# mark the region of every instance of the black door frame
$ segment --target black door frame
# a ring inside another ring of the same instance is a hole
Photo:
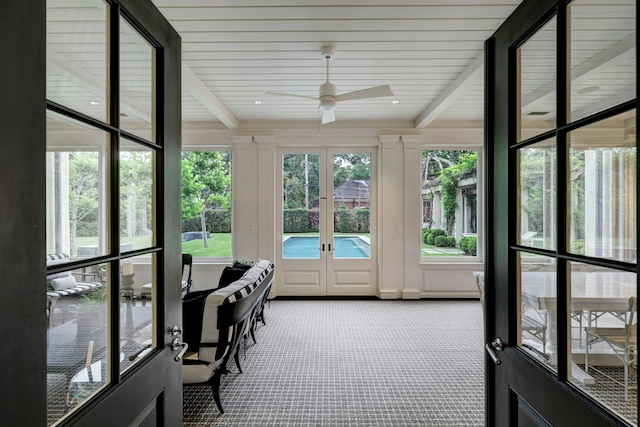
[[[4,344],[0,353],[6,369],[0,380],[0,389],[7,391],[0,406],[4,425],[47,425],[46,372],[47,368],[46,345],[45,243],[46,179],[46,0],[29,1],[9,0],[2,3],[0,44],[6,64],[0,68],[0,127],[2,134],[0,149],[0,267],[3,279],[0,288],[0,318],[5,326]],[[150,0],[105,0],[109,5],[119,7],[163,48],[158,49],[157,87],[162,113],[157,117],[158,141],[164,151],[157,168],[160,191],[157,202],[158,290],[158,349],[68,418],[60,425],[84,425],[101,426],[126,425],[135,420],[157,420],[158,425],[182,425],[182,404],[181,367],[167,347],[173,337],[164,325],[181,324],[180,287],[164,285],[179,282],[181,275],[180,204],[174,202],[180,198],[180,179],[169,179],[180,175],[181,123],[181,44],[179,36]]]
[[[515,142],[516,104],[516,65],[513,54],[516,48],[554,15],[558,15],[558,28],[564,28],[560,21],[565,18],[564,9],[569,0],[525,0],[485,44],[485,146],[487,163],[486,246],[485,276],[487,317],[485,335],[487,344],[499,336],[505,344],[505,349],[496,353],[502,364],[496,365],[488,355],[486,361],[486,426],[504,426],[517,425],[514,414],[526,412],[526,404],[531,405],[535,413],[526,415],[543,425],[545,419],[552,425],[627,425],[623,421],[586,397],[567,381],[568,368],[559,363],[557,375],[544,368],[515,346],[517,339],[517,312],[508,308],[515,307],[518,297],[515,287],[508,284],[516,283],[516,252],[513,248],[517,242],[513,195],[517,193]],[[558,71],[561,76],[566,75],[566,36],[560,35],[557,42]],[[557,124],[558,132],[558,163],[564,164],[566,156],[563,150],[567,127],[562,117]],[[559,303],[558,342],[566,342],[566,310],[566,305]],[[565,82],[558,77],[556,112],[566,111]],[[558,279],[558,299],[567,298],[565,282]],[[557,258],[581,261],[560,248]],[[559,235],[558,242],[562,242],[562,233],[567,224],[558,223]],[[566,360],[566,349],[559,349],[558,360]],[[562,206],[564,195],[558,195],[558,206]],[[559,267],[558,277],[567,272],[565,268]],[[559,177],[565,167],[559,166]],[[635,102],[622,108],[629,109]]]

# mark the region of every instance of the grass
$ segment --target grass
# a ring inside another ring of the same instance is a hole
[[[467,256],[466,254],[456,253],[449,253],[441,251],[441,248],[434,246],[436,245],[431,245],[424,243],[422,245],[422,250],[427,249],[431,252],[426,253],[423,251],[422,257],[456,257]],[[435,251],[436,253],[432,253]]]
[[[182,242],[182,252],[192,254],[193,256],[212,257],[231,257],[231,233],[212,233],[208,241],[209,248],[204,248],[203,239],[198,239],[185,242]],[[131,240],[123,236],[120,243],[133,243],[133,249],[143,249],[151,246],[151,236],[139,236],[135,237]],[[97,244],[97,237],[77,237],[76,242],[77,246],[88,246]]]
[[[203,243],[203,239],[197,239],[185,242],[182,242],[182,253],[188,253],[194,256],[211,257],[231,257],[231,233],[211,233],[211,237],[207,239],[209,248],[204,248]]]

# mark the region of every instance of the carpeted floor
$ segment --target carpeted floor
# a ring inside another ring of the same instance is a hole
[[[484,408],[482,314],[479,301],[428,301],[324,300],[317,301],[276,300],[266,310],[267,326],[260,326],[256,332],[257,344],[249,343],[246,352],[241,352],[242,375],[232,363],[231,373],[223,377],[220,396],[226,413],[220,416],[207,386],[184,387],[184,426],[484,426]]]

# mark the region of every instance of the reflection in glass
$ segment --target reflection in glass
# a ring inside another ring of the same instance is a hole
[[[153,127],[155,121],[153,105],[154,84],[154,51],[152,47],[124,18],[120,18],[120,127],[124,130],[155,143],[155,133]]]
[[[93,257],[108,254],[107,233],[107,185],[109,181],[107,163],[109,155],[107,133],[48,111],[47,116],[47,151],[46,155],[47,175],[47,253],[67,253],[74,257]]]
[[[105,2],[100,0],[85,0],[81,2],[66,0],[47,0],[47,36],[46,93],[47,99],[99,120],[106,121],[107,107],[107,92],[106,77],[107,73],[106,32],[107,13]]]
[[[155,182],[155,152],[148,148],[123,138],[120,147],[120,184],[121,228],[120,251],[125,252],[154,246],[155,212],[155,200],[154,196]]]
[[[636,301],[636,274],[612,269],[579,263],[570,263],[571,278],[570,287],[572,323],[571,334],[572,359],[574,363],[572,383],[634,424],[637,420],[636,409],[637,392],[636,385],[637,330]]]
[[[529,246],[547,249],[556,249],[556,194],[557,176],[555,140],[546,140],[518,150],[519,168],[519,210],[518,210],[520,230],[518,234],[518,245]]]
[[[556,110],[556,18],[554,17],[539,30],[518,49],[519,91],[519,115],[520,119],[518,141],[522,141],[555,128]]]
[[[557,294],[556,287],[556,266],[554,258],[547,257],[530,254],[520,253],[520,287],[521,303],[519,312],[520,326],[518,333],[518,340],[522,348],[533,357],[553,370],[557,370],[557,328],[556,305]]]
[[[570,69],[571,94],[570,99],[570,120],[574,121],[632,99],[636,96],[636,1],[608,2],[597,2],[581,0],[575,0],[570,4],[571,28],[570,56],[571,60]],[[600,19],[605,12],[607,19]]]
[[[122,259],[120,267],[120,335],[121,355],[120,365],[121,373],[141,360],[149,353],[153,345],[154,330],[155,326],[153,322],[153,306],[156,302],[154,288],[156,284],[156,278],[153,273],[156,265],[156,255],[152,254],[150,264],[148,256]]]
[[[636,225],[636,173],[635,112],[628,112],[571,132],[569,136],[569,161],[571,173],[571,182],[569,188],[571,206],[569,218],[570,224],[570,245],[567,249],[573,253],[630,262],[635,262],[637,250]]]
[[[320,219],[319,177],[320,171],[320,157],[316,152],[309,154],[283,154],[283,180],[282,184],[283,192],[283,241],[282,254],[283,258],[320,259],[319,223]]]
[[[109,269],[107,264],[98,264],[86,268],[47,274],[47,396],[48,426],[85,401],[109,383],[107,360],[108,350],[107,306]],[[47,266],[48,270],[66,262],[59,254],[47,256]]]
[[[370,213],[371,191],[370,187],[371,163],[371,153],[333,154],[333,237],[334,243],[333,258],[371,258],[370,237]]]

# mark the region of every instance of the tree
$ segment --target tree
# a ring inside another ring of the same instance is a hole
[[[182,220],[188,220],[200,216],[204,248],[208,247],[207,233],[205,215],[208,210],[215,209],[230,209],[231,205],[231,152],[207,151],[190,151],[182,153]]]
[[[99,198],[98,189],[98,152],[73,152],[69,154],[69,185],[70,189],[69,196],[70,236],[70,248],[76,248],[76,238],[79,232],[78,228],[81,227],[80,231],[81,235],[97,235],[98,231],[98,202]]]

